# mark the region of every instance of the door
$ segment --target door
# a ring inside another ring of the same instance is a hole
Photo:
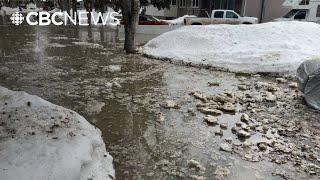
[[[143,15],[140,15],[139,18],[139,25],[148,25],[147,17]]]
[[[240,19],[239,15],[235,13],[232,11],[226,11],[225,19],[227,24],[240,24]]]
[[[224,23],[224,11],[216,11],[212,12],[215,14],[212,15],[211,24],[220,24]]]

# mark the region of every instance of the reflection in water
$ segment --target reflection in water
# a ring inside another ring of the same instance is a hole
[[[135,57],[123,57],[117,38],[116,32],[102,27],[91,28],[85,27],[76,28],[71,26],[65,27],[49,27],[23,26],[17,27],[8,28],[0,27],[1,39],[1,68],[8,67],[12,73],[2,74],[0,80],[1,85],[17,90],[23,90],[40,96],[52,102],[74,110],[78,112],[94,123],[101,129],[108,148],[115,153],[118,146],[124,148],[128,153],[122,152],[125,156],[114,154],[119,179],[133,177],[140,173],[134,163],[148,163],[146,156],[152,152],[143,136],[148,126],[148,121],[153,120],[156,116],[145,108],[154,102],[155,93],[160,95],[158,89],[161,85],[162,72],[158,70],[152,70],[152,64],[147,64],[142,61],[135,61]],[[95,113],[88,113],[87,108],[93,102],[99,102],[104,105]],[[103,70],[107,65],[121,65],[121,72],[111,72]],[[107,85],[116,82],[123,87],[114,88]],[[132,164],[125,164],[128,159]],[[129,175],[125,172],[131,168]],[[17,51],[21,52],[18,56]],[[12,82],[14,78],[16,83]]]
[[[48,28],[45,26],[40,29],[34,29],[35,36],[33,37],[35,38],[34,43],[34,51],[33,56],[34,54],[34,59],[37,59],[39,64],[45,64],[47,63],[43,61],[46,61],[48,56],[46,50],[48,46],[48,38],[47,34]]]

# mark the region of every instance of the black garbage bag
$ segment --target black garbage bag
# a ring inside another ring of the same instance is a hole
[[[320,110],[320,60],[310,60],[303,62],[300,66],[297,71],[298,86],[300,90],[304,93],[304,98],[308,105],[316,109]]]

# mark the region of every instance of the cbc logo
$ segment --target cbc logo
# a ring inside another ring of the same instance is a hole
[[[24,17],[22,13],[18,12],[13,13],[10,18],[13,24],[18,26],[18,25],[22,24],[25,19],[26,23],[33,26],[37,25],[42,26],[46,26],[51,24],[59,26],[65,24],[63,25],[67,25],[68,21],[73,24],[75,25],[84,26],[89,26],[89,22],[88,24],[87,21],[91,20],[95,26],[99,23],[99,19],[102,19],[102,25],[107,25],[105,24],[110,23],[112,25],[116,25],[120,24],[120,20],[115,17],[116,15],[120,15],[116,12],[107,12],[106,16],[99,12],[97,16],[93,16],[92,12],[90,12],[91,16],[91,19],[88,19],[88,16],[89,12],[81,12],[75,13],[73,17],[67,13],[65,12],[55,12],[51,14],[45,11],[41,12],[30,12]],[[111,21],[110,22],[107,20],[111,19]]]
[[[18,25],[22,24],[22,23],[24,19],[23,15],[19,12],[16,12],[12,14],[10,20],[11,18],[11,20],[14,25]]]

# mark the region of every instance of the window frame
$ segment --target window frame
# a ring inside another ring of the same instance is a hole
[[[303,0],[298,4],[301,5],[309,5],[310,1],[311,0]]]
[[[184,8],[186,7],[186,0],[179,0],[179,7]]]
[[[196,8],[198,8],[200,3],[199,0],[192,0],[191,3],[191,7]]]
[[[171,6],[177,6],[177,1],[179,0],[171,0]],[[175,4],[172,3],[175,2]]]

